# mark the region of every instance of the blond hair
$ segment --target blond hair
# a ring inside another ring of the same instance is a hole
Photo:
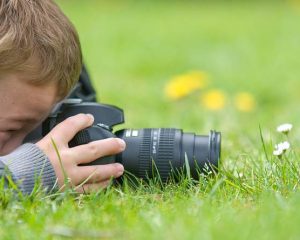
[[[73,25],[52,0],[0,0],[0,72],[24,72],[31,76],[29,80],[34,84],[42,85],[55,82],[58,88],[58,96],[63,97],[67,94],[77,81],[82,67],[82,60],[81,49],[78,35]]]

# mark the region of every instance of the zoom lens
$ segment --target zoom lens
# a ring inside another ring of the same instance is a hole
[[[125,169],[140,178],[146,179],[153,177],[153,169],[154,165],[160,175],[161,179],[165,182],[173,171],[182,169],[186,165],[185,160],[187,158],[190,169],[191,176],[197,180],[199,177],[199,171],[202,171],[206,166],[218,166],[218,162],[220,158],[221,140],[221,135],[219,132],[211,131],[209,136],[196,135],[193,133],[183,133],[183,131],[179,129],[167,128],[151,128],[147,129],[124,129],[115,133],[117,137],[122,138],[126,143],[126,150],[117,156],[117,161],[123,164]]]

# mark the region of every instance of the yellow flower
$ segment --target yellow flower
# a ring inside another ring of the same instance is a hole
[[[300,9],[300,0],[289,0],[287,1],[288,3],[294,10],[299,11]]]
[[[254,111],[256,104],[255,100],[252,94],[245,92],[240,92],[242,93],[238,93],[235,97],[235,105],[239,111],[248,112]]]
[[[194,71],[187,74],[176,76],[166,85],[165,89],[165,93],[168,98],[172,100],[176,100],[185,97],[190,94],[196,90],[202,89],[206,86],[208,81],[208,77],[206,73],[204,72],[198,71]]]
[[[223,109],[225,105],[226,101],[226,97],[223,91],[215,89],[207,92],[202,96],[201,97],[201,101],[204,106],[205,107],[210,110],[217,111]]]

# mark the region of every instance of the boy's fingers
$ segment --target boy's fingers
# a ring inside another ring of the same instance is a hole
[[[80,170],[76,173],[79,178],[81,183],[82,182],[88,179],[87,183],[99,183],[103,181],[106,181],[112,178],[117,178],[121,176],[124,172],[124,166],[118,163],[113,163],[115,164],[98,165],[90,166],[79,166]]]
[[[80,164],[89,163],[101,157],[112,155],[119,153],[124,150],[126,146],[125,142],[121,139],[117,138],[107,138],[109,139],[105,139],[91,142],[87,144],[81,145],[71,148],[72,152],[72,159],[75,163]]]
[[[54,140],[60,143],[68,143],[79,131],[91,126],[94,121],[94,117],[90,114],[78,114],[76,115],[68,118],[62,122],[57,125],[50,133]]]
[[[105,188],[110,184],[111,180],[107,180],[99,183],[87,183],[81,186],[76,187],[76,191],[79,193],[89,193],[99,191],[101,189]]]

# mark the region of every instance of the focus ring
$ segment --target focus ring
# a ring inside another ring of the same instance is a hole
[[[155,163],[159,173],[162,181],[166,181],[171,171],[171,164],[174,158],[175,137],[175,129],[167,128],[161,128],[160,131],[160,138],[158,148],[158,152],[157,159],[155,159]]]
[[[139,160],[138,173],[138,177],[146,179],[147,175],[148,174],[146,173],[151,174],[151,164],[152,160],[150,155],[151,147],[151,129],[144,129],[144,133],[142,142],[139,149]]]

